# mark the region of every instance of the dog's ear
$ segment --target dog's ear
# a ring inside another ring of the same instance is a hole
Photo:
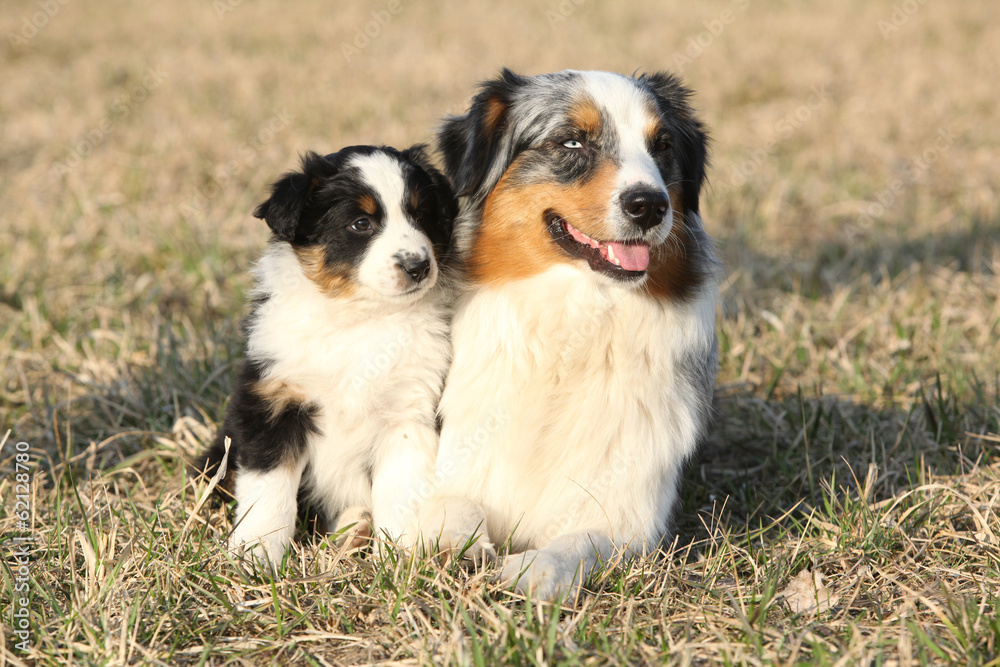
[[[689,101],[693,93],[684,86],[679,78],[669,73],[663,72],[643,75],[638,80],[649,86],[657,100],[660,110],[675,141],[675,154],[681,171],[683,200],[686,208],[696,214],[699,210],[699,193],[705,178],[706,169],[708,164],[708,137],[703,125],[696,117]]]
[[[404,151],[403,155],[422,169],[428,176],[432,182],[438,202],[438,213],[443,222],[447,225],[450,233],[451,226],[458,213],[458,206],[454,192],[448,179],[434,165],[431,160],[426,145],[422,144],[417,144]]]
[[[298,172],[288,172],[273,184],[270,198],[259,205],[254,212],[255,217],[265,220],[275,237],[284,241],[293,241],[307,231],[302,229],[302,215],[309,197],[322,182],[336,174],[338,168],[332,161],[309,150],[302,158],[302,170]]]
[[[441,245],[443,249],[447,249],[453,234],[454,221],[458,213],[458,204],[451,185],[443,173],[433,165],[425,145],[417,144],[403,152],[402,156],[416,165],[427,175],[431,182],[434,192],[436,217],[437,221],[436,238],[432,238],[433,243]]]
[[[491,166],[496,163],[509,120],[509,112],[516,90],[526,84],[527,80],[504,67],[499,78],[483,82],[466,115],[448,117],[438,132],[438,146],[443,156],[447,175],[454,184],[458,196],[482,196],[492,188],[500,174],[491,172]]]

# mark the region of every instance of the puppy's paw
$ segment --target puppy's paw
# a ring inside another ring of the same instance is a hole
[[[517,591],[537,599],[552,600],[563,597],[569,600],[577,598],[582,590],[581,562],[566,558],[565,554],[543,550],[531,550],[518,554],[512,554],[506,558],[499,578],[502,583],[507,585],[514,584]]]
[[[272,573],[276,573],[282,561],[287,544],[274,540],[270,540],[266,538],[251,539],[235,534],[230,539],[228,547],[230,552],[259,569],[264,569]]]
[[[367,545],[373,535],[372,518],[370,510],[363,506],[352,506],[341,512],[331,532],[335,535],[334,542],[337,547],[341,547],[345,545],[348,550],[358,549]]]

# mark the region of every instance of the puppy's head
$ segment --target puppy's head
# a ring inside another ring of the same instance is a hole
[[[421,145],[401,152],[387,147],[353,146],[323,157],[311,152],[303,156],[301,170],[286,174],[273,185],[271,197],[257,207],[254,215],[267,221],[275,241],[291,244],[307,276],[329,297],[363,296],[402,301],[417,299],[434,285],[450,241],[456,205],[450,186],[441,174],[432,167]]]
[[[629,77],[612,73],[567,71],[526,78],[505,69],[499,78],[483,83],[467,114],[447,119],[439,133],[439,144],[449,176],[468,203],[463,251],[471,280],[493,283],[537,274],[557,264],[570,264],[619,284],[643,289],[653,296],[684,299],[701,284],[710,270],[711,254],[698,217],[700,189],[705,176],[707,137],[688,102],[690,92],[668,73]]]

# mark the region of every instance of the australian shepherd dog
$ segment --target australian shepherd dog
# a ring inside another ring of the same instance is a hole
[[[453,358],[440,405],[442,424],[435,493],[422,512],[423,527],[442,547],[489,555],[501,544],[509,548],[501,578],[547,599],[575,591],[598,564],[621,555],[649,553],[668,535],[684,462],[696,448],[709,422],[717,362],[716,313],[718,267],[699,214],[699,195],[706,169],[706,134],[689,103],[690,92],[671,74],[627,76],[604,72],[569,71],[524,77],[506,70],[498,78],[483,83],[466,114],[446,119],[438,136],[447,174],[462,200],[454,231],[467,282],[457,299],[452,327]]]
[[[265,220],[272,233],[269,247],[257,265],[252,311],[248,318],[246,358],[218,436],[199,466],[211,473],[223,458],[227,436],[230,440],[228,485],[238,501],[230,546],[277,566],[295,531],[299,489],[311,498],[334,531],[353,525],[357,536],[371,533],[409,547],[416,540],[416,509],[425,480],[433,474],[438,439],[436,410],[449,360],[448,322],[450,297],[440,277],[457,209],[450,186],[419,146],[402,152],[385,147],[354,146],[324,157],[311,152],[303,158],[301,168],[275,182],[270,198],[258,207],[254,215]]]

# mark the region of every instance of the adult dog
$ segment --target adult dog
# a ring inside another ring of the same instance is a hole
[[[690,92],[669,73],[629,77],[612,73],[568,71],[528,77],[504,70],[498,78],[483,83],[466,114],[446,119],[438,138],[447,173],[463,199],[455,232],[468,283],[457,301],[452,330],[453,360],[439,408],[443,420],[435,493],[423,510],[423,527],[442,547],[492,555],[494,544],[511,541],[501,577],[548,599],[575,590],[597,564],[619,553],[642,554],[656,548],[668,531],[684,461],[695,450],[709,419],[717,361],[716,314],[717,264],[699,215],[699,194],[706,168],[706,134],[688,102]]]

